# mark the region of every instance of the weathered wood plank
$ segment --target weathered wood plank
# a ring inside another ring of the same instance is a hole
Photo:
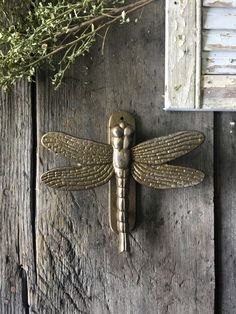
[[[165,109],[184,108],[193,108],[198,107],[200,93],[199,92],[200,72],[197,70],[200,69],[201,33],[201,1],[174,1],[168,0],[166,3],[166,39],[165,78]]]
[[[49,84],[47,73],[42,73],[37,84],[38,118],[38,157],[37,216],[37,263],[38,285],[36,307],[42,313],[133,313],[137,314],[150,313],[195,313],[214,314],[214,281],[213,188],[212,182],[213,158],[212,150],[213,114],[173,113],[163,111],[164,35],[164,2],[158,1],[143,10],[141,21],[124,26],[117,26],[110,30],[106,38],[104,57],[100,55],[98,46],[94,48],[92,55],[76,63],[68,74],[62,87],[55,93]],[[202,169],[207,175],[203,184],[197,187],[182,190],[156,191],[143,187],[138,187],[138,227],[132,234],[131,242],[132,252],[130,256],[118,255],[117,248],[117,237],[109,230],[107,186],[84,192],[57,192],[40,184],[39,175],[47,169],[66,163],[39,145],[39,139],[42,134],[51,130],[68,132],[76,136],[107,142],[107,123],[112,112],[119,109],[128,110],[135,115],[137,122],[137,142],[153,137],[184,129],[195,129],[204,132],[207,137],[207,141],[202,148],[183,159],[180,163]]]
[[[206,95],[205,97],[204,95],[202,104],[203,104],[202,108],[206,110],[221,111],[234,111],[236,110],[235,107],[236,103],[234,101],[233,103],[231,98],[222,98],[220,99],[216,97],[217,98],[208,98]]]
[[[219,51],[235,51],[236,49],[236,31],[229,31],[219,30],[221,31],[213,30],[207,30],[202,32],[203,38],[203,44],[202,49],[206,51],[218,50]]]
[[[235,86],[236,82],[236,75],[206,75],[204,76],[203,77],[203,87],[207,89],[212,88],[223,88],[227,90],[227,89]]]
[[[236,7],[236,0],[203,0],[203,6],[216,7]]]
[[[202,8],[203,25],[202,23],[203,30],[204,29],[208,29],[231,30],[236,29],[236,8]]]
[[[236,82],[236,75],[203,75],[202,82],[203,94],[202,96],[203,108],[219,108],[236,109],[236,88],[235,90]]]
[[[236,74],[236,51],[207,51],[209,52],[204,51],[203,53],[202,51],[202,74],[227,74],[229,75]]]
[[[235,160],[236,143],[235,139],[236,135],[236,113],[225,113],[223,114],[217,113],[215,119],[215,164],[215,181],[216,185],[215,196],[216,229],[216,247],[217,257],[216,261],[217,279],[217,301],[216,306],[218,310],[217,313],[224,314],[232,314],[236,312],[236,276],[235,269],[236,253],[235,249],[236,235],[236,213],[235,209],[236,199],[235,189],[236,183],[236,158]]]
[[[29,303],[32,296],[32,286],[34,278],[34,262],[32,228],[32,213],[31,209],[32,203],[32,184],[31,180],[32,168],[32,134],[31,93],[29,85],[21,80],[12,90],[7,93],[0,92],[0,125],[1,129],[0,146],[0,206],[1,210],[0,215],[0,245],[1,249],[0,260],[0,312],[5,314],[9,313],[20,314],[29,312]]]

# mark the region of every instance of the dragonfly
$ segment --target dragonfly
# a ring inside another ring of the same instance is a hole
[[[200,183],[204,178],[204,173],[196,169],[175,165],[168,164],[169,162],[188,153],[204,142],[204,136],[201,132],[195,131],[183,131],[145,141],[137,145],[133,145],[134,141],[135,131],[133,126],[124,120],[122,115],[121,119],[111,128],[110,133],[111,144],[107,144],[79,138],[60,132],[48,132],[43,136],[41,141],[43,146],[71,161],[74,165],[52,169],[42,174],[41,179],[48,187],[71,191],[92,189],[108,182],[114,175],[116,187],[116,219],[119,242],[119,252],[125,252],[129,250],[128,232],[129,234],[128,199],[130,177],[139,183],[155,189],[182,188],[192,186]]]

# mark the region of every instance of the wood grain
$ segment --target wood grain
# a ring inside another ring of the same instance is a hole
[[[232,314],[236,312],[236,288],[235,284],[236,280],[235,264],[236,258],[235,246],[236,236],[236,214],[235,210],[236,198],[235,190],[236,180],[236,161],[235,157],[236,145],[236,113],[225,113],[223,114],[217,113],[215,117],[215,164],[215,202],[216,224],[215,230],[216,232],[216,250],[217,254],[216,258],[217,286],[216,304],[217,314]]]
[[[204,75],[202,79],[203,95],[203,108],[219,108],[224,109],[222,108],[232,109],[232,110],[236,108],[236,92],[235,88],[236,82],[236,75]]]
[[[1,129],[0,146],[0,204],[1,208],[0,221],[0,313],[6,314],[39,313],[149,313],[172,314],[213,313],[214,276],[213,249],[213,184],[212,180],[213,146],[213,113],[162,112],[163,98],[164,29],[163,4],[153,4],[143,15],[138,24],[114,28],[106,41],[105,56],[97,58],[98,45],[92,55],[77,63],[68,74],[61,91],[53,92],[47,78],[48,72],[42,72],[38,84],[38,139],[46,130],[61,130],[106,142],[106,123],[110,113],[118,108],[125,109],[135,114],[138,124],[138,142],[160,135],[185,129],[198,129],[206,134],[207,140],[202,148],[180,161],[180,165],[186,165],[204,170],[207,176],[203,184],[195,188],[175,191],[156,191],[138,186],[138,227],[134,233],[132,242],[133,250],[131,257],[118,256],[116,250],[116,236],[109,231],[107,212],[107,187],[90,192],[66,193],[47,189],[40,184],[39,175],[46,169],[65,163],[39,146],[38,178],[34,177],[34,155],[35,126],[31,90],[28,84],[21,80],[8,94],[0,93],[0,125]],[[215,234],[216,242],[216,272],[217,277],[215,314],[234,314],[236,310],[235,271],[235,202],[235,159],[236,113],[215,113],[214,125],[215,179],[215,195],[214,199],[216,218]],[[35,270],[34,251],[34,181],[38,183],[36,219],[37,244],[36,248],[38,265]],[[204,4],[220,6],[235,5],[235,1],[225,1],[204,0]],[[85,76],[87,84],[81,84]],[[34,285],[38,276],[38,286]]]
[[[165,75],[165,110],[198,110],[202,109],[207,110],[236,110],[236,104],[234,99],[234,91],[230,89],[226,90],[206,90],[202,83],[202,79],[201,75],[208,74],[219,75],[219,80],[225,81],[221,75],[235,75],[236,71],[235,63],[236,43],[236,14],[235,1],[216,1],[206,0],[202,2],[196,1],[182,1],[166,1],[166,52]],[[213,100],[213,93],[216,94]],[[226,99],[223,97],[227,95]]]
[[[216,7],[236,7],[236,1],[234,0],[203,0],[203,6]]]
[[[236,73],[236,51],[205,51],[203,52],[202,53],[202,74],[218,74],[235,75]]]
[[[107,185],[90,191],[73,192],[59,192],[45,187],[37,179],[37,244],[36,248],[37,258],[38,287],[35,306],[40,313],[133,313],[137,314],[152,313],[190,314],[195,313],[214,314],[214,279],[213,188],[212,184],[213,166],[212,142],[213,130],[213,114],[173,113],[163,111],[164,51],[164,3],[159,1],[144,9],[138,23],[134,23],[134,17],[139,18],[140,13],[134,16],[130,24],[115,27],[110,30],[106,38],[104,57],[100,53],[100,42],[94,49],[91,55],[77,62],[71,69],[62,86],[57,92],[53,91],[48,79],[48,72],[42,72],[38,79],[37,89],[38,135],[38,164],[37,177],[45,171],[55,166],[65,165],[65,162],[41,147],[39,143],[41,135],[49,131],[62,131],[77,136],[107,143],[107,126],[110,115],[116,110],[127,110],[135,115],[137,126],[137,143],[150,138],[186,129],[194,129],[205,133],[207,140],[202,148],[183,158],[178,164],[189,166],[205,171],[207,176],[203,184],[196,187],[180,190],[157,191],[138,186],[138,206],[137,229],[131,234],[131,256],[117,255],[117,236],[109,230]]]
[[[198,70],[200,66],[200,62],[201,58],[200,54],[201,34],[201,27],[200,23],[201,19],[201,11],[199,8],[200,1],[174,1],[168,0],[166,3],[166,47],[165,70],[165,109],[183,108],[193,109],[199,102],[199,91],[200,73]]]
[[[235,65],[236,57],[236,9],[229,6],[226,8],[213,7],[203,8],[203,28],[202,35],[203,33],[202,56],[202,74],[208,74],[202,77],[202,104],[203,109],[220,110],[236,110],[236,95],[235,91],[236,81],[235,77],[236,69]]]
[[[33,296],[33,285],[35,278],[34,260],[33,239],[33,199],[32,180],[36,180],[32,176],[32,136],[31,91],[29,85],[23,81],[21,81],[7,93],[0,92],[0,124],[1,128],[0,147],[0,209],[0,245],[1,249],[0,260],[0,313],[28,313],[29,309],[29,303]]]
[[[223,30],[219,32],[220,31],[214,30],[207,30],[203,32],[202,36],[203,40],[203,44],[202,49],[206,51],[214,51],[216,50],[221,51],[235,51],[236,49],[236,31],[225,31]]]
[[[214,8],[210,7],[212,8],[202,8],[202,15],[203,21],[202,26],[204,29],[208,29],[227,30],[227,29],[231,30],[236,29],[236,8]]]

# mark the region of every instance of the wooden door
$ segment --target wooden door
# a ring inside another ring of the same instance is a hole
[[[2,93],[0,117],[1,125],[1,157],[0,161],[1,191],[0,240],[1,244],[0,265],[0,313],[53,313],[136,314],[151,313],[190,314],[195,313],[213,314],[215,282],[214,268],[214,207],[222,232],[217,235],[222,251],[226,251],[222,239],[227,238],[227,254],[231,251],[231,262],[233,257],[233,237],[227,235],[234,229],[232,220],[228,231],[229,221],[233,214],[233,179],[226,176],[232,173],[226,165],[235,165],[233,154],[235,147],[233,140],[234,131],[232,122],[235,118],[234,114],[192,113],[163,112],[164,74],[164,3],[159,0],[135,15],[139,18],[138,23],[132,22],[126,25],[117,25],[110,30],[106,38],[104,55],[101,54],[101,43],[98,41],[91,54],[78,61],[67,74],[62,86],[58,91],[54,91],[48,79],[49,70],[43,69],[38,75],[35,87],[22,81],[7,95]],[[108,215],[108,185],[83,192],[59,192],[48,188],[40,183],[40,175],[46,170],[58,165],[64,165],[65,161],[41,147],[40,137],[47,131],[63,131],[79,137],[107,142],[107,123],[112,112],[121,109],[134,113],[137,125],[137,142],[181,130],[198,130],[205,133],[206,141],[201,148],[181,159],[178,163],[203,170],[207,176],[202,184],[196,187],[177,190],[154,190],[141,186],[137,186],[137,227],[131,237],[131,255],[118,255],[116,237],[109,228]],[[233,288],[229,291],[222,285],[224,293],[220,292],[218,309],[227,303]],[[223,207],[228,219],[221,217]],[[227,260],[228,270],[234,265]],[[234,281],[227,279],[232,288]],[[214,160],[214,148],[218,153]],[[218,256],[218,261],[226,258]],[[215,169],[215,182],[212,176]],[[228,197],[224,196],[227,189]]]

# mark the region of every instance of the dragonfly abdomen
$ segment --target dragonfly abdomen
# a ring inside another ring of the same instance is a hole
[[[117,197],[117,230],[119,234],[119,244],[120,252],[128,251],[128,245],[127,234],[129,230],[128,221],[128,210],[127,212],[128,204],[128,196],[127,198],[128,193],[127,188],[128,190],[128,169],[126,170],[120,171],[118,171],[122,173],[122,176],[118,176],[118,174],[116,174]]]

